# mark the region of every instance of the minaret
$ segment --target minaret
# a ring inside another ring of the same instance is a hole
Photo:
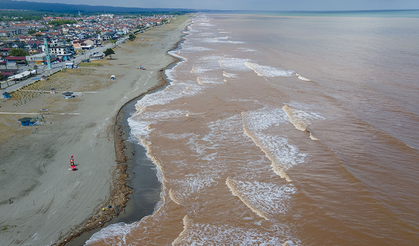
[[[45,50],[46,58],[48,67],[49,69],[53,68],[51,66],[51,61],[50,57],[49,50],[47,42],[47,40],[48,39],[44,38],[44,42]]]

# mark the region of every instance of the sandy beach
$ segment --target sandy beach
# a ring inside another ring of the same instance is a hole
[[[0,101],[0,189],[0,245],[59,245],[72,238],[81,230],[92,229],[111,219],[114,215],[121,211],[126,201],[126,195],[131,192],[124,183],[119,183],[126,175],[125,157],[119,151],[124,144],[114,137],[120,135],[119,128],[115,126],[116,116],[122,106],[134,98],[163,83],[159,75],[160,71],[175,60],[165,53],[177,44],[189,20],[185,15],[170,24],[155,28],[143,34],[138,34],[136,40],[116,47],[112,60],[106,59],[92,62],[88,67],[57,73],[49,77],[47,81],[40,81],[13,94],[11,99]],[[48,109],[48,113],[43,111],[44,125],[21,126],[18,118],[39,116],[40,109]],[[77,171],[70,171],[70,156],[74,156]],[[74,92],[75,97],[71,99],[64,99],[63,93],[67,91]],[[56,94],[48,93],[51,88],[57,90]],[[111,74],[116,76],[115,80],[110,79]],[[137,69],[145,66],[145,70]]]

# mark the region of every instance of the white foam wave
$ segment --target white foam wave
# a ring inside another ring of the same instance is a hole
[[[187,175],[183,178],[169,181],[171,187],[177,187],[174,189],[172,189],[172,193],[175,198],[177,203],[181,204],[193,194],[198,193],[202,190],[212,186],[218,183],[217,179],[219,175],[212,173],[214,174],[201,174]]]
[[[177,51],[169,51],[168,54],[169,54],[180,59],[187,61],[188,59],[185,57],[180,55],[181,50],[180,52],[180,50],[175,50]]]
[[[247,71],[251,70],[244,64],[248,61],[248,59],[236,58],[228,58],[224,57],[221,61],[222,65],[223,68],[232,70],[237,71]]]
[[[219,60],[221,59],[221,56],[205,56],[203,57],[202,57],[196,62],[194,66],[193,71],[195,74],[199,74],[201,75],[206,72],[220,70]]]
[[[298,79],[309,82],[313,80],[311,80],[302,76],[297,73],[294,75],[296,75]]]
[[[224,82],[218,78],[203,77],[199,77],[199,81],[203,84],[221,84]]]
[[[199,34],[201,35],[199,36],[213,36],[214,34],[215,33],[207,32],[203,32]]]
[[[299,152],[299,148],[297,146],[290,144],[288,139],[284,137],[271,135],[258,132],[256,135],[259,141],[265,150],[270,153],[273,158],[275,163],[279,163],[285,171],[296,165],[304,162],[304,161],[307,156],[307,154]]]
[[[289,121],[293,124],[296,129],[302,131],[306,131],[308,126],[314,121],[312,120],[320,119],[324,119],[324,117],[320,116],[320,115],[313,112],[308,112],[291,107],[288,105],[286,105],[281,108],[286,112],[287,116],[288,114]]]
[[[176,140],[189,138],[193,135],[195,135],[190,133],[177,134],[171,133],[167,133],[169,134],[160,134],[160,136],[170,139],[176,139]]]
[[[228,73],[224,71],[223,72],[223,76],[229,78],[237,78],[237,75],[232,73]]]
[[[284,136],[277,135],[277,133],[272,133],[271,128],[277,127],[282,123],[287,122],[287,115],[278,109],[263,108],[255,111],[245,112],[242,113],[243,129],[244,133],[259,147],[272,162],[271,166],[274,172],[281,177],[286,179],[287,181],[291,181],[291,178],[287,175],[286,171],[297,164],[302,163],[307,155],[299,152],[298,147],[290,144],[288,139]],[[268,133],[264,133],[266,129]]]
[[[290,200],[297,191],[296,187],[292,184],[288,184],[280,186],[276,184],[256,181],[245,181],[228,178],[226,182],[234,195],[239,197],[246,205],[259,215],[267,219],[271,219],[278,214],[285,214],[290,207]]]
[[[256,132],[265,129],[267,129],[273,126],[279,126],[279,124],[288,122],[288,118],[286,113],[280,108],[275,108],[265,107],[257,110],[245,112],[243,115],[243,120],[247,128],[252,131]]]
[[[207,51],[212,50],[214,49],[203,47],[194,47],[190,46],[192,47],[184,47],[183,46],[182,51]]]
[[[231,43],[227,40],[220,40],[215,38],[213,39],[204,39],[203,42],[206,43],[218,43],[229,44]]]
[[[277,228],[270,230],[265,230],[254,228],[245,228],[227,224],[222,224],[220,223],[215,225],[203,223],[195,223],[186,215],[183,220],[184,222],[184,229],[177,239],[171,244],[175,246],[178,245],[267,245],[281,245],[287,242],[289,246],[302,243],[297,239],[291,237],[292,233],[289,229],[283,228]]]
[[[169,69],[165,70],[165,74],[169,81],[171,81],[171,83],[176,82],[175,78],[175,74],[176,74],[175,70],[172,68],[173,69]]]
[[[244,41],[240,41],[234,40],[235,41],[231,40],[227,40],[231,43],[234,44],[244,44],[245,42]]]
[[[231,117],[208,123],[209,132],[205,136],[201,137],[198,135],[192,135],[188,140],[187,145],[194,153],[190,155],[197,157],[196,158],[204,161],[209,164],[205,166],[205,170],[222,170],[223,167],[227,162],[225,158],[229,161],[236,161],[242,163],[242,159],[244,159],[243,153],[241,151],[236,160],[232,160],[233,158],[229,153],[226,158],[224,149],[227,150],[234,148],[241,148],[241,145],[248,145],[252,142],[242,133],[241,117],[239,114]]]
[[[154,105],[164,105],[176,99],[180,98],[184,96],[190,96],[196,94],[203,89],[198,86],[193,84],[190,84],[177,83],[176,86],[168,86],[165,90],[156,92],[152,94],[145,95],[142,99],[137,102],[136,107],[137,111],[136,115],[142,112],[146,107]]]
[[[143,121],[134,120],[133,118],[128,118],[127,121],[130,127],[131,131],[131,135],[133,135],[139,138],[142,138],[148,135],[150,131],[149,132],[148,128],[150,124],[149,122]]]
[[[241,115],[238,114],[228,118],[215,121],[209,123],[208,126],[210,128],[210,132],[202,140],[215,144],[214,148],[219,148],[221,145],[230,146],[232,145],[229,143],[245,143],[247,139],[245,135],[243,134],[241,124]]]
[[[150,128],[150,125],[158,120],[162,120],[175,118],[184,117],[187,111],[178,110],[174,110],[168,111],[161,110],[156,112],[150,112],[144,111],[141,113],[127,119],[129,125],[131,130],[131,135],[132,135],[140,139],[144,139],[153,129]]]
[[[210,68],[211,64],[207,64],[207,65],[208,66],[204,67],[200,65],[198,65],[194,66],[193,71],[193,73],[198,74],[203,74],[209,71],[212,71],[217,69],[217,67],[211,67]]]
[[[242,47],[239,47],[238,50],[246,52],[258,52],[256,50]]]
[[[254,63],[247,61],[246,60],[245,64],[248,68],[252,69],[258,76],[271,77],[287,77],[292,76],[295,72],[291,70],[283,70],[276,68],[268,66],[265,66]]]
[[[115,238],[113,242],[109,242],[113,245],[118,246],[127,245],[126,236],[130,233],[133,228],[133,225],[128,225],[122,222],[118,223],[112,224],[102,229],[98,232],[94,233],[85,243],[86,246],[93,245],[97,242],[103,241],[107,241],[111,238]]]
[[[205,23],[198,23],[199,27],[200,26],[210,27],[215,26],[214,24],[207,23],[203,22]]]

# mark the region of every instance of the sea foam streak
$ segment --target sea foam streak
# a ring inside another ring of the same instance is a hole
[[[268,66],[264,66],[254,63],[247,61],[246,60],[245,64],[248,68],[252,69],[258,76],[269,77],[287,77],[292,76],[295,72],[291,70],[282,70],[272,67]]]
[[[284,185],[280,187],[276,184],[254,181],[244,181],[238,180],[228,177],[226,183],[233,195],[237,196],[245,205],[258,215],[268,220],[276,214],[285,214],[289,207],[289,201],[292,195],[296,193],[296,188],[292,184]]]
[[[266,108],[255,111],[243,112],[242,111],[243,132],[252,139],[255,144],[259,147],[272,162],[271,167],[276,174],[290,182],[292,181],[286,172],[286,170],[299,163],[303,163],[306,156],[306,154],[300,153],[298,147],[295,146],[289,143],[288,139],[284,136],[273,135],[269,133],[265,133],[262,131],[269,128],[272,126],[277,126],[286,122],[286,115],[279,109],[271,109]]]
[[[300,244],[299,240],[290,237],[290,231],[286,229],[266,230],[251,228],[244,228],[226,224],[216,224],[196,223],[186,215],[183,220],[184,225],[184,229],[178,237],[173,241],[172,245],[176,246],[179,245],[268,245],[281,245],[285,244],[291,246],[296,245],[293,243]]]
[[[304,77],[297,73],[294,75],[296,75],[298,79],[309,82],[313,81],[309,79]]]
[[[313,120],[318,119],[324,119],[323,117],[315,113],[310,113],[288,106],[290,105],[286,105],[281,108],[285,111],[288,116],[290,121],[294,126],[297,130],[303,131],[307,131],[308,124],[309,126]]]
[[[90,245],[94,245],[96,241],[97,242],[111,238],[116,238],[117,243],[112,242],[114,246],[115,245],[126,245],[127,243],[126,239],[127,235],[131,233],[132,230],[135,226],[132,224],[128,225],[125,223],[121,222],[121,223],[112,224],[102,229],[91,236],[90,239],[85,242],[85,245],[89,246]]]
[[[171,187],[177,189],[171,189],[171,197],[176,203],[180,204],[187,199],[194,193],[197,193],[204,189],[209,187],[219,182],[216,180],[218,176],[215,172],[214,174],[205,175],[201,174],[192,175],[190,174],[183,178],[182,179],[170,180]]]

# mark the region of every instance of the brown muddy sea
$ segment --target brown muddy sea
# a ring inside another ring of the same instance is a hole
[[[193,19],[181,48],[168,53],[183,60],[166,72],[172,83],[163,90],[146,96],[136,103],[137,112],[128,120],[134,137],[147,149],[147,154],[157,166],[162,186],[161,200],[156,207],[154,214],[131,224],[113,224],[93,235],[86,245],[419,245],[419,239],[419,49],[419,18],[347,16],[275,16],[238,14],[232,15],[200,14]]]

